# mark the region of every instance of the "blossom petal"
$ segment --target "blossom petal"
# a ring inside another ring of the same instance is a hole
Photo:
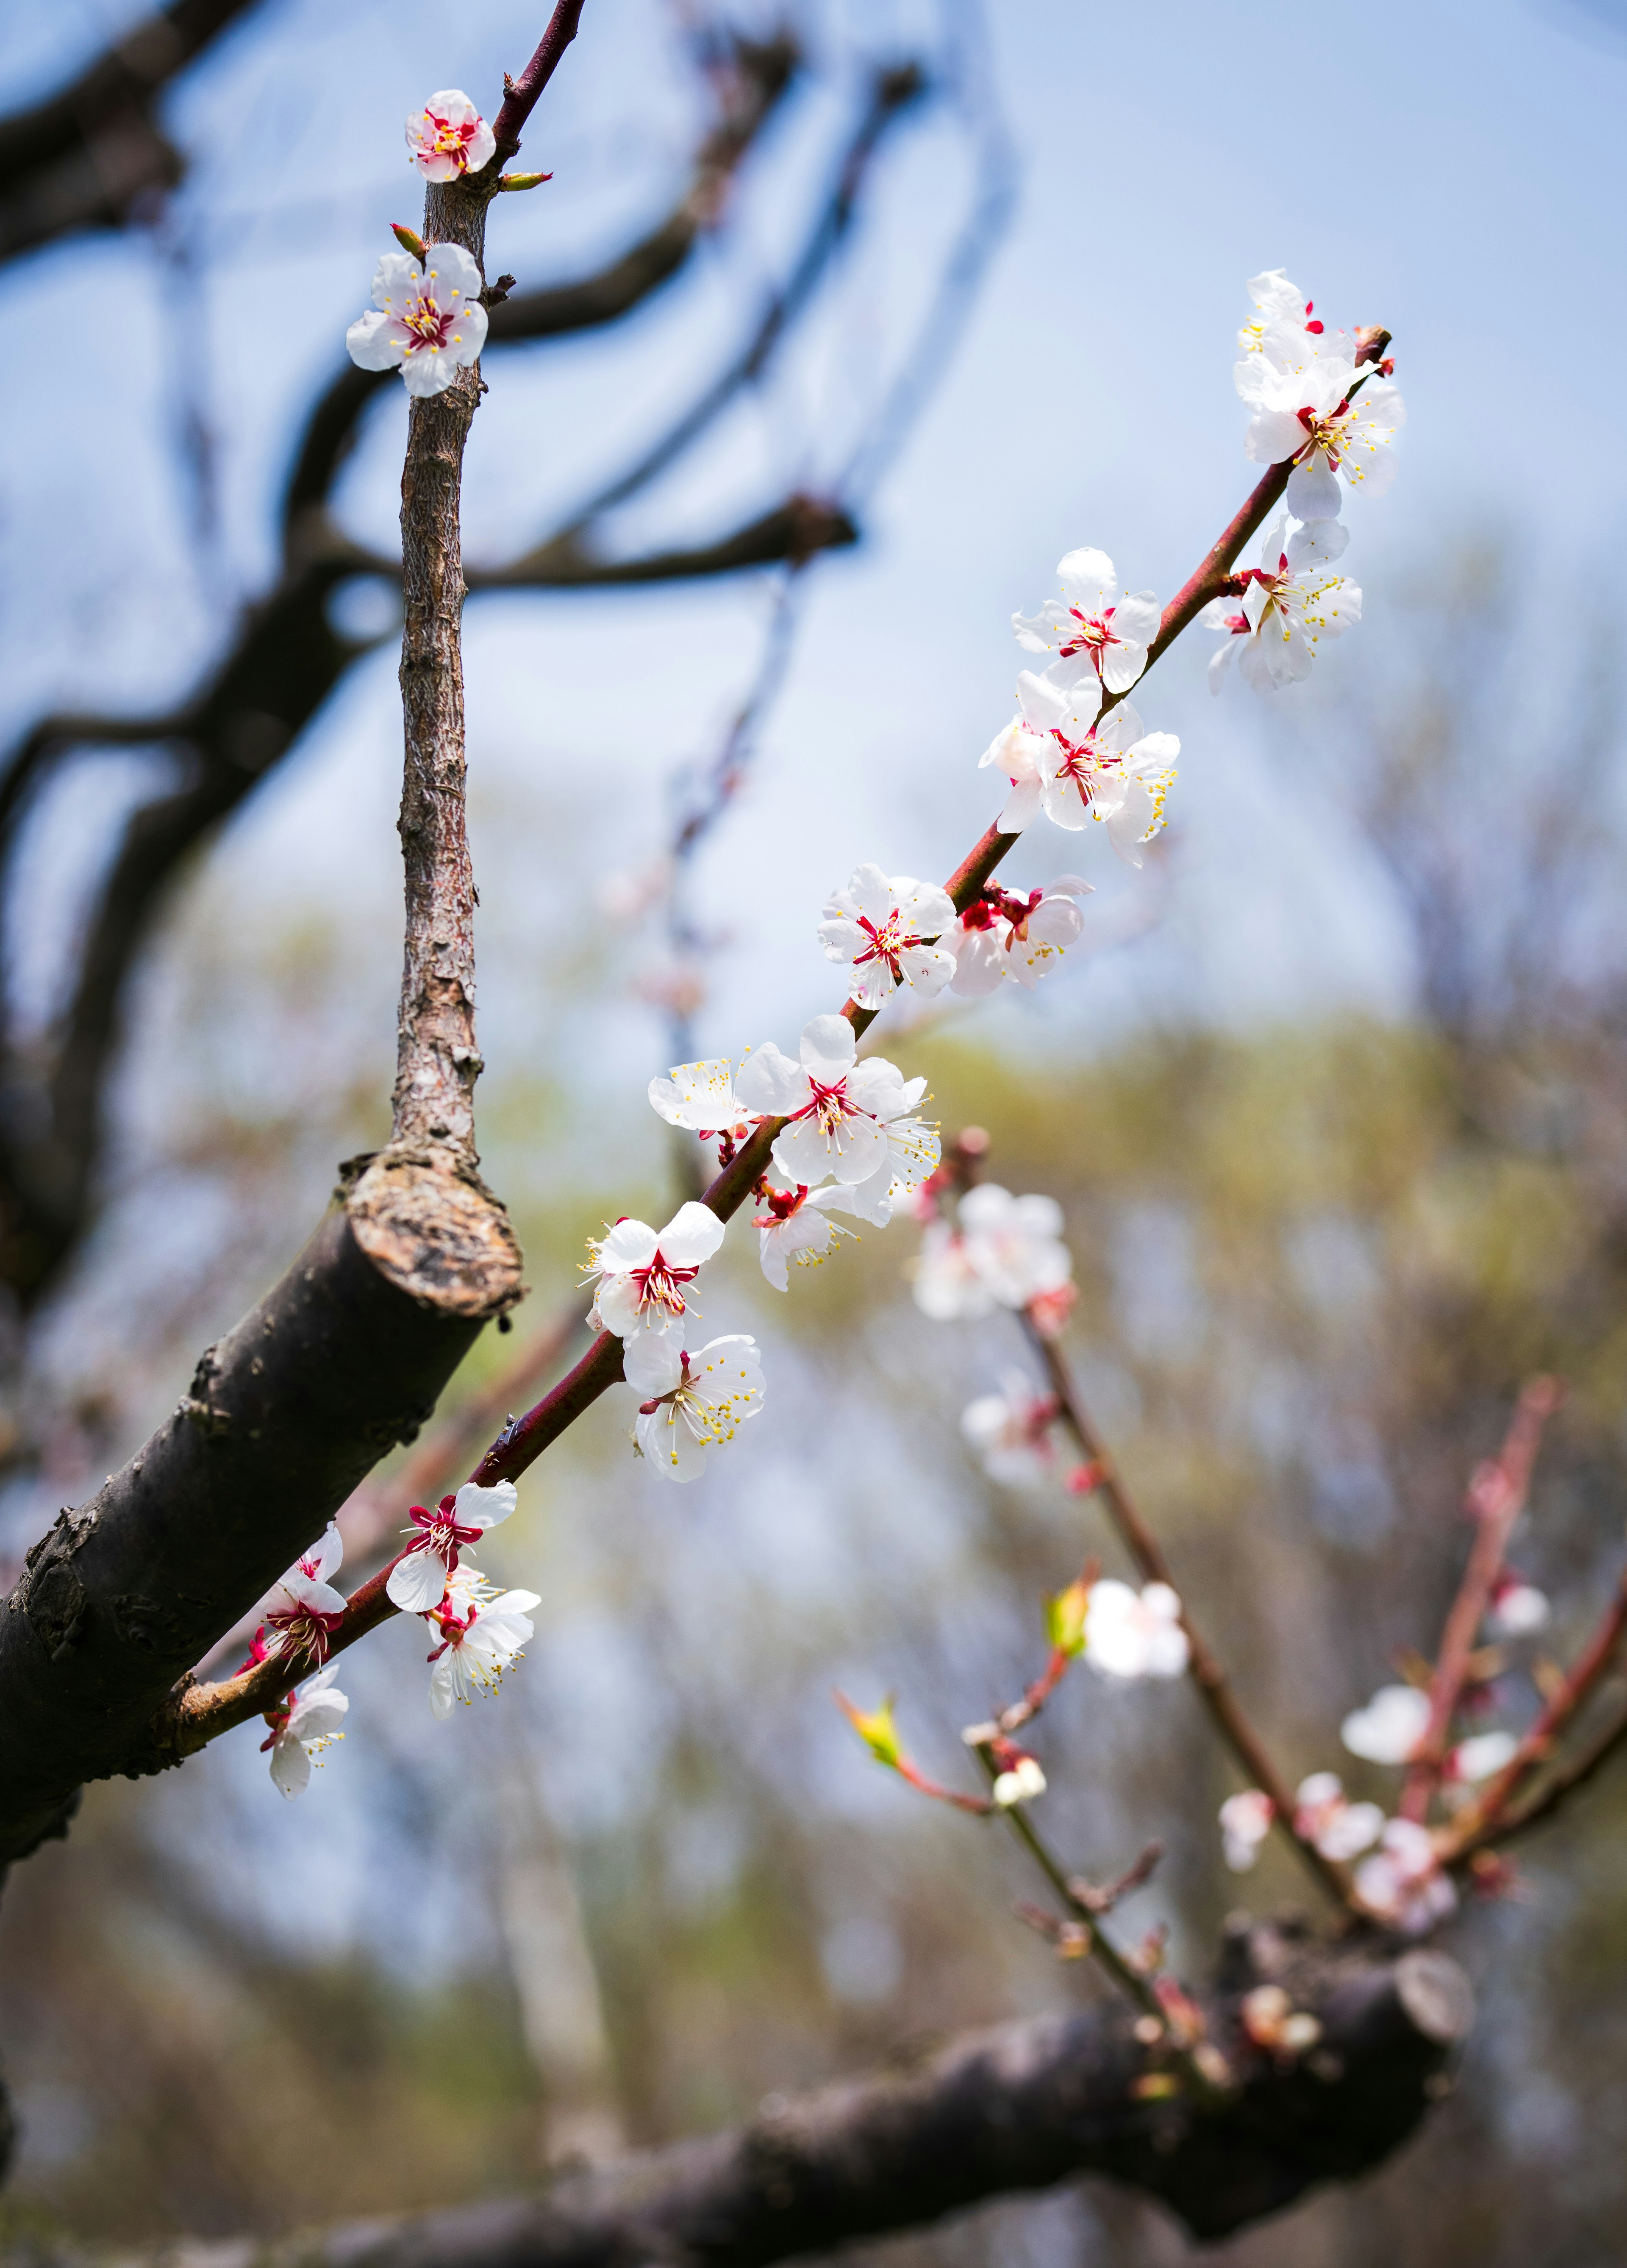
[[[309,1784],[312,1771],[311,1756],[299,1740],[285,1732],[274,1742],[269,1756],[270,1775],[274,1784],[284,1797],[291,1799],[303,1793]]]
[[[471,1482],[464,1484],[455,1493],[454,1515],[459,1524],[484,1530],[506,1520],[516,1509],[517,1493],[514,1483],[504,1480],[485,1487]]]
[[[850,1020],[838,1014],[824,1014],[811,1020],[802,1031],[799,1045],[801,1062],[806,1071],[824,1085],[832,1084],[852,1070],[857,1054],[857,1036]]]
[[[403,359],[403,348],[395,321],[387,313],[368,311],[349,327],[345,335],[347,350],[354,364],[368,371],[387,371],[398,365]]]
[[[675,1267],[697,1267],[714,1256],[725,1239],[725,1225],[706,1204],[693,1199],[683,1204],[660,1233],[659,1247],[664,1259]]]
[[[409,1550],[391,1569],[385,1586],[387,1598],[402,1611],[409,1613],[430,1613],[439,1606],[445,1592],[447,1577],[446,1563],[431,1549]]]

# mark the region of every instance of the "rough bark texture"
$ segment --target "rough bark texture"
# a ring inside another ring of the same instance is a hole
[[[163,1733],[173,1688],[315,1536],[357,1482],[395,1442],[412,1439],[482,1323],[519,1298],[520,1256],[504,1213],[473,1173],[394,1151],[352,1169],[349,1188],[289,1270],[255,1309],[200,1359],[189,1393],[136,1454],[81,1508],[67,1510],[29,1554],[22,1579],[0,1613],[0,1865],[65,1828],[83,1779],[156,1771],[179,1759]]]
[[[539,2193],[401,2220],[355,2223],[269,2243],[250,2240],[185,2250],[189,2268],[754,2268],[924,2224],[1005,2194],[1042,2190],[1085,2173],[1104,2175],[1161,2200],[1198,2239],[1217,2239],[1291,2204],[1318,2183],[1357,2178],[1379,2163],[1417,2126],[1473,2014],[1463,1974],[1443,1955],[1413,1951],[1393,1962],[1351,1947],[1336,1955],[1269,1926],[1233,1934],[1212,2016],[1218,2036],[1238,2052],[1246,2081],[1229,2108],[1206,2116],[1136,2092],[1152,2066],[1117,2007],[1011,2023],[963,2036],[925,2058],[788,2102],[740,2129],[562,2177]],[[1285,2067],[1235,2042],[1237,1995],[1268,1976],[1321,2014],[1324,2040],[1313,2058]]]

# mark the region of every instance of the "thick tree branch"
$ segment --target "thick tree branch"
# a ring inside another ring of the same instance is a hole
[[[539,2193],[411,2217],[210,2247],[214,2268],[754,2268],[929,2224],[1002,2196],[1043,2190],[1087,2173],[1105,2176],[1164,2203],[1199,2240],[1216,2240],[1287,2206],[1321,2182],[1354,2180],[1380,2163],[1421,2123],[1444,2067],[1472,2023],[1472,1996],[1460,1970],[1442,1955],[1415,1950],[1393,1962],[1349,1948],[1338,1955],[1263,1927],[1231,1940],[1223,1988],[1208,2012],[1248,2076],[1239,2097],[1218,2112],[1141,2090],[1152,2063],[1117,2006],[1011,2023],[963,2036],[925,2057],[786,2102],[742,2127],[599,2168],[564,2172]],[[1319,2048],[1303,2062],[1274,2062],[1239,2035],[1238,1999],[1263,1980],[1281,1984],[1322,2026]],[[85,2254],[40,2249],[40,2268],[69,2268]]]

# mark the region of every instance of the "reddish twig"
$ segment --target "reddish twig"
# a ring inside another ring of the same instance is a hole
[[[496,150],[490,167],[497,169],[519,151],[520,134],[531,113],[568,47],[576,36],[585,0],[559,0],[541,40],[517,81],[504,75],[504,99],[493,123]]]
[[[1182,1597],[1180,1617],[1189,1645],[1189,1671],[1218,1729],[1252,1783],[1271,1800],[1274,1823],[1281,1829],[1325,1891],[1345,1911],[1360,1911],[1349,1868],[1328,1858],[1295,1829],[1295,1798],[1235,1696],[1217,1658],[1194,1624]],[[1022,1319],[1029,1339],[1044,1366],[1061,1412],[1096,1476],[1096,1487],[1112,1523],[1145,1580],[1167,1584],[1181,1596],[1160,1544],[1137,1507],[1110,1454],[1085,1408],[1070,1370],[1056,1340],[1041,1329],[1026,1309]]]
[[[1422,1822],[1441,1776],[1451,1728],[1478,1631],[1504,1563],[1509,1539],[1527,1501],[1531,1476],[1545,1424],[1563,1399],[1563,1386],[1554,1378],[1538,1375],[1522,1388],[1499,1455],[1477,1468],[1470,1482],[1465,1509],[1478,1525],[1460,1587],[1447,1616],[1430,1688],[1431,1714],[1405,1782],[1399,1808],[1402,1817]]]

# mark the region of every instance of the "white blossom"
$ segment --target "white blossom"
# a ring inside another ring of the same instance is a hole
[[[737,1141],[746,1138],[755,1122],[739,1100],[733,1086],[733,1064],[729,1058],[717,1058],[674,1066],[667,1077],[652,1079],[648,1091],[651,1105],[669,1125],[696,1132],[703,1140],[724,1134]]]
[[[416,1506],[410,1507],[410,1540],[387,1576],[386,1589],[390,1601],[405,1612],[427,1613],[438,1605],[459,1564],[461,1548],[474,1543],[484,1531],[512,1516],[518,1500],[514,1483],[501,1481],[488,1488],[467,1483],[454,1493],[442,1497],[436,1510]]]
[[[793,1261],[799,1266],[817,1264],[841,1237],[856,1235],[830,1217],[836,1211],[856,1213],[883,1226],[890,1214],[890,1202],[883,1190],[879,1218],[865,1195],[874,1184],[848,1185],[834,1182],[812,1189],[801,1183],[784,1189],[769,1185],[761,1199],[767,1210],[753,1217],[759,1233],[759,1258],[763,1275],[771,1285],[784,1292],[788,1289],[788,1266]]]
[[[422,397],[440,394],[453,383],[460,370],[476,362],[487,336],[488,315],[478,301],[482,284],[479,268],[470,253],[452,243],[428,245],[423,265],[405,253],[386,254],[379,261],[372,284],[373,310],[362,315],[347,330],[346,342],[352,361],[364,369],[381,371],[400,367],[409,395]]]
[[[306,1653],[318,1665],[325,1659],[330,1637],[342,1618],[346,1604],[345,1597],[326,1580],[342,1563],[343,1546],[336,1524],[331,1519],[320,1539],[291,1567],[270,1593],[265,1613],[268,1653]]]
[[[1102,1675],[1127,1681],[1146,1676],[1172,1677],[1182,1675],[1188,1665],[1190,1647],[1181,1623],[1181,1602],[1170,1585],[1151,1582],[1139,1592],[1115,1579],[1103,1579],[1091,1586],[1085,1622],[1085,1659]]]
[[[731,1334],[714,1340],[692,1355],[669,1336],[628,1342],[623,1375],[641,1400],[633,1435],[640,1454],[665,1477],[683,1484],[703,1473],[709,1455],[733,1440],[740,1425],[761,1412],[766,1391],[754,1337]]]
[[[1540,1589],[1517,1578],[1506,1578],[1494,1591],[1490,1617],[1492,1627],[1505,1637],[1527,1636],[1545,1626],[1551,1613],[1549,1599]]]
[[[1024,1753],[1008,1768],[998,1773],[992,1783],[991,1793],[994,1802],[1004,1809],[1034,1800],[1045,1792],[1047,1785],[1045,1774],[1037,1758]]]
[[[409,114],[404,130],[411,158],[425,179],[442,182],[481,171],[495,154],[495,134],[467,95],[457,90],[443,90],[432,95],[422,110]]]
[[[659,1233],[639,1220],[623,1217],[600,1240],[589,1240],[588,1275],[600,1278],[592,1312],[601,1327],[624,1338],[645,1333],[663,1334],[681,1323],[688,1313],[685,1289],[718,1249],[725,1236],[725,1225],[704,1204],[689,1200]]]
[[[1341,1741],[1352,1754],[1369,1761],[1390,1765],[1410,1762],[1424,1736],[1432,1712],[1429,1694],[1410,1685],[1391,1684],[1380,1689],[1366,1705],[1347,1715],[1341,1724]]]
[[[1344,1862],[1370,1848],[1380,1838],[1386,1817],[1380,1806],[1368,1801],[1352,1802],[1344,1794],[1341,1779],[1333,1772],[1322,1771],[1307,1776],[1295,1792],[1294,1830],[1331,1861]]]
[[[269,1771],[274,1784],[284,1797],[291,1799],[302,1793],[310,1782],[313,1757],[320,1754],[332,1741],[342,1737],[340,1728],[350,1706],[348,1697],[332,1685],[338,1673],[336,1663],[322,1670],[276,1711],[267,1712],[272,1729],[261,1751],[269,1753]]]
[[[1281,269],[1264,272],[1248,280],[1246,286],[1255,312],[1253,320],[1239,330],[1237,344],[1243,354],[1261,352],[1268,335],[1298,325],[1318,335],[1324,329],[1320,320],[1312,324],[1313,306]]]
[[[957,1226],[946,1219],[935,1219],[926,1226],[918,1254],[909,1269],[916,1304],[928,1317],[941,1321],[973,1320],[992,1313],[996,1305],[993,1293],[976,1270]]]
[[[930,997],[940,991],[955,974],[954,954],[939,943],[956,919],[953,902],[940,887],[904,876],[889,878],[873,863],[855,869],[845,889],[834,890],[824,909],[827,917],[817,931],[829,961],[851,965],[851,998],[861,1008],[880,1009],[900,985],[908,985]]]
[[[1358,586],[1329,569],[1349,542],[1344,523],[1332,519],[1309,523],[1287,538],[1283,515],[1263,537],[1259,566],[1246,571],[1247,587],[1240,602],[1218,599],[1204,610],[1201,621],[1211,630],[1225,629],[1230,635],[1211,660],[1210,689],[1218,694],[1234,653],[1244,681],[1261,693],[1309,676],[1321,637],[1335,638],[1361,618],[1362,594]]]
[[[1457,1745],[1446,1758],[1446,1776],[1450,1779],[1476,1783],[1492,1777],[1511,1763],[1520,1745],[1513,1734],[1505,1731],[1492,1731],[1468,1738]]]
[[[962,1412],[960,1427],[966,1440],[979,1452],[989,1477],[1008,1486],[1029,1486],[1042,1482],[1056,1469],[1056,1458],[1052,1432],[1058,1412],[1055,1397],[1037,1392],[1020,1373],[1012,1372],[1005,1377],[1001,1390],[975,1398]]]
[[[1114,850],[1132,866],[1144,864],[1139,846],[1160,830],[1181,744],[1173,733],[1145,733],[1139,714],[1129,702],[1122,702],[1099,725],[1090,721],[1096,711],[1054,684],[1025,671],[1018,678],[1019,718],[990,745],[981,764],[1000,766],[1012,784],[998,822],[1002,833],[1019,834],[1042,811],[1057,824],[1077,831],[1093,819],[1106,825]]]
[[[1012,621],[1020,644],[1027,651],[1050,653],[1054,658],[1047,674],[1059,686],[1069,688],[1088,674],[1112,693],[1124,693],[1145,669],[1148,647],[1157,635],[1160,620],[1158,601],[1150,589],[1120,600],[1114,563],[1101,551],[1083,547],[1066,554],[1056,570],[1063,591],[1062,602],[1048,601],[1034,617],[1014,615]]]
[[[776,1138],[770,1154],[788,1183],[816,1187],[830,1175],[847,1186],[865,1183],[898,1168],[892,1138],[895,1124],[900,1149],[936,1161],[936,1139],[912,1115],[926,1087],[923,1078],[906,1082],[894,1064],[875,1057],[858,1062],[853,1026],[842,1015],[823,1015],[809,1021],[799,1038],[799,1061],[794,1063],[769,1041],[746,1059],[736,1079],[736,1091],[748,1108],[762,1116],[789,1120]]]
[[[1257,1859],[1260,1847],[1270,1833],[1276,1810],[1270,1796],[1257,1789],[1248,1789],[1227,1798],[1219,1808],[1219,1822],[1222,1830],[1224,1858],[1229,1868],[1239,1873],[1251,1870]]]
[[[1396,463],[1389,447],[1406,416],[1400,392],[1387,381],[1369,377],[1351,399],[1358,374],[1352,362],[1336,356],[1308,360],[1299,368],[1279,368],[1269,351],[1237,364],[1237,390],[1254,412],[1247,438],[1247,454],[1255,462],[1268,464],[1293,460],[1284,497],[1289,512],[1304,522],[1335,519],[1340,511],[1339,475],[1349,485],[1381,494],[1393,479]]]
[[[524,1589],[497,1590],[465,1562],[453,1580],[441,1603],[423,1618],[441,1638],[427,1658],[431,1666],[430,1697],[433,1714],[441,1720],[449,1716],[455,1702],[471,1703],[477,1692],[495,1694],[504,1671],[520,1657],[524,1646],[535,1634],[529,1613],[541,1602],[538,1594]]]
[[[1442,1872],[1430,1830],[1415,1821],[1391,1819],[1384,1828],[1379,1850],[1362,1861],[1356,1873],[1356,1888],[1362,1900],[1376,1915],[1409,1934],[1420,1934],[1455,1910],[1456,1894],[1450,1879]]]
[[[958,1224],[968,1263],[998,1305],[1019,1310],[1034,1298],[1058,1290],[1072,1275],[1072,1257],[1060,1236],[1064,1223],[1061,1208],[1050,1197],[1036,1194],[1016,1197],[997,1183],[981,1183],[965,1194],[958,1208]]]
[[[1064,875],[1022,897],[990,884],[967,909],[944,941],[956,956],[957,968],[951,989],[963,997],[977,997],[994,991],[1007,976],[1030,990],[1079,936],[1084,921],[1076,899],[1091,892],[1093,887],[1078,876]]]

